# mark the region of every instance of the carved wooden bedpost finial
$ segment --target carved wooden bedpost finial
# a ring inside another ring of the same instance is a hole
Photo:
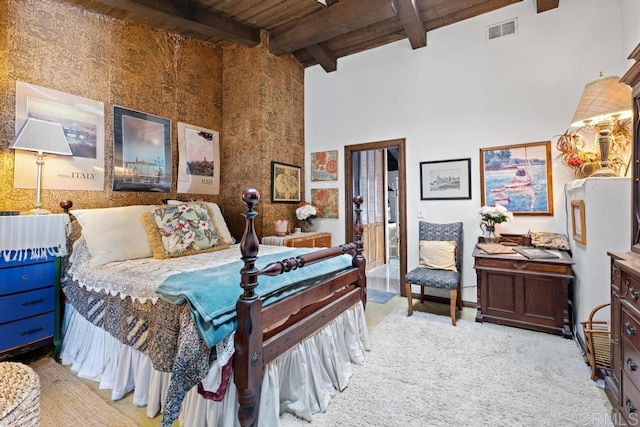
[[[247,211],[242,213],[246,220],[245,231],[240,247],[244,264],[241,273],[241,281],[240,285],[244,291],[236,305],[238,324],[234,339],[235,349],[233,363],[235,372],[247,372],[247,376],[237,374],[234,379],[238,392],[238,400],[239,404],[238,417],[241,426],[256,426],[258,421],[258,412],[263,371],[262,354],[263,337],[261,328],[262,302],[254,290],[258,284],[255,265],[259,247],[259,241],[255,231],[254,219],[258,214],[254,209],[260,199],[260,194],[257,189],[247,188],[242,192],[242,200],[247,207]]]
[[[355,215],[354,227],[356,251],[356,254],[353,259],[352,265],[359,269],[359,282],[362,289],[362,293],[361,297],[363,303],[366,307],[366,260],[363,254],[363,242],[362,238],[363,232],[363,228],[361,216],[363,200],[364,200],[362,196],[355,196],[353,199]]]

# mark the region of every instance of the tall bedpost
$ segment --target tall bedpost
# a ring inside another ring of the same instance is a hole
[[[354,229],[356,249],[356,255],[354,256],[352,265],[359,269],[359,282],[362,292],[361,298],[364,305],[366,306],[367,297],[366,292],[366,260],[363,254],[363,243],[362,239],[363,231],[363,227],[361,217],[363,198],[362,196],[355,196],[353,199],[355,215]]]
[[[234,373],[234,381],[237,387],[239,404],[238,417],[241,427],[257,426],[260,393],[263,371],[261,350],[262,351],[263,338],[261,325],[262,303],[255,290],[258,283],[255,264],[258,255],[259,241],[255,232],[254,219],[258,214],[254,209],[260,199],[260,194],[256,189],[248,188],[243,191],[242,199],[248,210],[242,214],[246,220],[245,230],[240,246],[244,266],[241,271],[241,285],[243,292],[236,304],[238,325],[235,335],[235,352],[233,361]]]

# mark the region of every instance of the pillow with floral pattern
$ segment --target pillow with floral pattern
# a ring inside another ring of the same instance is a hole
[[[162,259],[218,250],[229,247],[220,237],[205,205],[201,203],[190,202],[181,204],[159,206],[142,215],[142,221],[145,227],[154,258]]]

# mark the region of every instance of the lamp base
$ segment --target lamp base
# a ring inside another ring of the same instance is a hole
[[[616,177],[618,176],[613,170],[606,166],[599,169],[593,173],[590,177]]]
[[[51,213],[49,210],[40,208],[34,208],[29,211],[30,214],[37,215],[47,215]]]

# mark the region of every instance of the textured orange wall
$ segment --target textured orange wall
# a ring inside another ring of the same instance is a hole
[[[6,0],[0,2],[0,210],[29,210],[34,204],[35,190],[13,189],[13,152],[7,148],[15,133],[15,84],[17,80],[101,101],[105,106],[105,191],[42,190],[44,208],[59,212],[59,200],[72,199],[75,207],[98,207],[155,203],[166,197],[200,198],[219,202],[224,208],[233,234],[239,238],[243,230],[239,192],[248,185],[260,189],[262,195],[261,214],[256,228],[260,234],[278,218],[293,218],[294,205],[269,205],[270,163],[272,159],[301,166],[304,158],[303,107],[303,68],[291,57],[274,57],[266,50],[266,41],[254,48],[234,47],[223,50],[207,43],[131,24],[52,0]],[[221,192],[218,197],[190,194],[112,191],[113,159],[113,105],[161,116],[172,120],[173,190],[177,173],[177,121],[220,131],[221,145]]]

